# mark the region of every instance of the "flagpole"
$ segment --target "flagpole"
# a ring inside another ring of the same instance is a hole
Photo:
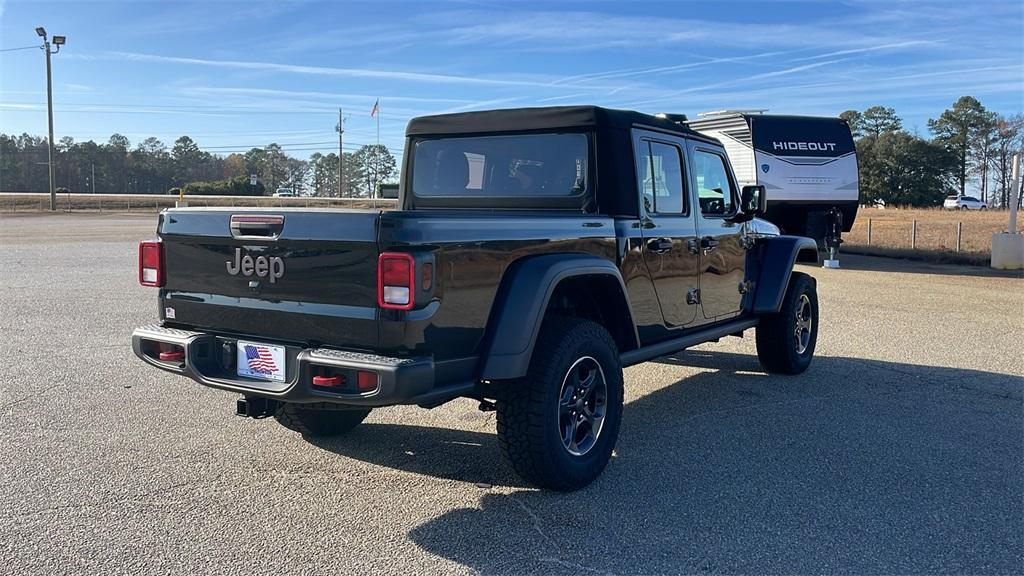
[[[376,116],[377,124],[376,136],[377,142],[376,166],[375,177],[376,177],[375,190],[373,190],[373,197],[377,198],[380,182],[380,170],[379,172],[381,150],[380,149],[380,116],[381,116],[379,104],[379,97],[377,100],[377,112]]]

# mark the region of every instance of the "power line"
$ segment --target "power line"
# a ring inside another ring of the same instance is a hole
[[[36,45],[32,46],[28,46],[15,48],[0,49],[0,52],[6,52],[22,50],[33,49],[37,49],[41,48],[40,46]]]

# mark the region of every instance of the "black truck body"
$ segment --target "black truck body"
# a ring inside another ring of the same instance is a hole
[[[612,338],[620,368],[754,327],[783,308],[795,261],[817,261],[817,250],[812,239],[779,235],[776,228],[752,217],[763,205],[763,189],[739,189],[720,143],[667,119],[631,112],[581,106],[477,112],[419,118],[409,122],[397,210],[181,208],[160,213],[158,239],[140,252],[140,281],[159,287],[159,323],[134,331],[133,351],[149,364],[243,396],[241,413],[267,416],[289,404],[353,409],[411,403],[431,408],[458,397],[472,397],[489,406],[504,384],[528,377],[537,345],[551,318],[580,318],[596,324]],[[276,380],[239,376],[241,341],[283,347],[284,375]]]

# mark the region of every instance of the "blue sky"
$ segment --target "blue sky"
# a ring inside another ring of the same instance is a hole
[[[381,98],[381,142],[400,152],[405,122],[417,115],[487,108],[589,103],[654,112],[696,112],[727,108],[765,108],[777,113],[834,115],[846,109],[880,104],[895,107],[909,130],[927,134],[927,122],[963,94],[976,95],[988,108],[1010,115],[1024,110],[1024,2],[914,2],[884,1],[812,2],[540,2],[492,1],[323,3],[234,1],[182,2],[61,2],[0,0],[0,50],[36,45],[35,26],[68,36],[68,43],[54,59],[56,137],[104,141],[113,131],[127,135],[133,145],[153,134],[169,145],[180,134],[191,135],[203,149],[222,154],[276,141],[297,156],[336,150],[335,122],[339,105],[346,113],[346,149],[376,141],[376,122],[368,115],[375,99]],[[0,132],[45,134],[45,73],[40,50],[0,51]]]

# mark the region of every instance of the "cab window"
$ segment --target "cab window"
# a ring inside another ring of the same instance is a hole
[[[701,211],[706,216],[728,215],[734,212],[734,191],[728,173],[724,157],[714,153],[698,150],[694,154],[695,174]]]
[[[678,147],[668,144],[643,140],[639,148],[637,161],[638,181],[646,212],[650,214],[672,214],[677,215],[686,213],[684,183],[681,154]]]

